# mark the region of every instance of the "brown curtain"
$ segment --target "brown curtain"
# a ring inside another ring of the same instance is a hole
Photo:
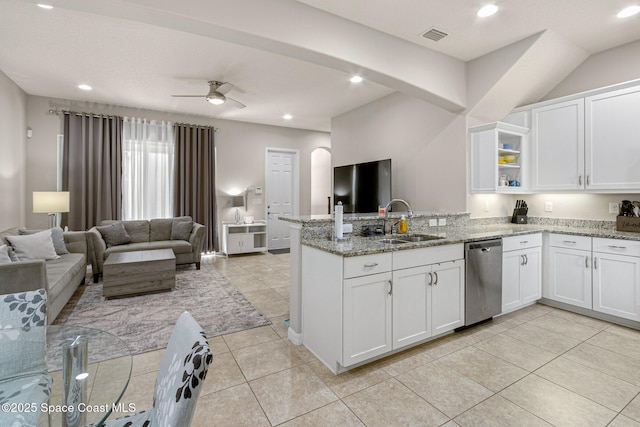
[[[179,124],[175,124],[175,166],[174,170],[175,182],[174,215],[178,216],[187,215],[192,216],[193,220],[204,225],[206,229],[204,251],[218,251],[217,212],[215,192],[215,159],[214,128]]]
[[[70,212],[62,216],[62,225],[68,225],[70,230],[86,230],[106,219],[120,219],[122,203],[121,176],[122,166],[122,117],[95,116],[91,114],[69,113],[65,112],[63,120],[64,132],[63,168],[62,185],[64,190],[70,192]]]

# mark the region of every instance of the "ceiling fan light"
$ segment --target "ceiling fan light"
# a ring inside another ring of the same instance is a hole
[[[618,18],[626,18],[637,14],[640,13],[640,6],[638,5],[634,5],[632,6],[626,7],[626,8],[620,11],[617,15]]]
[[[219,105],[223,104],[226,100],[226,98],[224,95],[217,93],[212,93],[214,94],[209,94],[206,98],[206,100],[210,103],[215,105]]]

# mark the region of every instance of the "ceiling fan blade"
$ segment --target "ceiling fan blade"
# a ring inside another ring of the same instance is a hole
[[[204,97],[207,95],[170,95],[173,97]]]
[[[245,108],[246,106],[246,105],[232,98],[228,97],[226,97],[227,100],[233,102],[236,107],[241,108]]]
[[[227,93],[235,87],[236,86],[232,84],[227,82],[225,82],[222,84],[217,88],[217,92],[227,95],[225,94]]]

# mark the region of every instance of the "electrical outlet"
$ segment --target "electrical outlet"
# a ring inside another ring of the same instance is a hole
[[[490,203],[489,201],[485,201],[484,211],[487,212],[491,211],[490,210]]]
[[[438,220],[434,218],[430,218],[432,219],[429,219],[429,225],[430,227],[437,226],[438,224]]]
[[[609,203],[609,213],[612,214],[616,214],[616,216],[619,212],[619,207],[618,203]]]
[[[349,223],[345,223],[347,224],[343,224],[343,233],[352,233],[353,231],[353,224]]]
[[[553,210],[553,202],[551,201],[545,201],[545,212],[552,212]]]
[[[438,226],[445,226],[447,222],[446,219],[447,218],[439,218],[438,221]]]

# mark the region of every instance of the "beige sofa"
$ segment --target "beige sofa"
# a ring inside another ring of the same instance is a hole
[[[43,288],[47,290],[48,300],[48,323],[52,323],[77,289],[79,285],[84,284],[87,270],[87,232],[67,232],[63,233],[65,245],[69,253],[61,255],[58,259],[48,260],[40,260],[18,261],[4,264],[0,264],[0,294],[16,293]],[[19,235],[19,228],[11,228],[0,233],[0,244],[10,244],[4,236],[9,235]]]
[[[191,221],[191,217],[180,217],[145,220],[138,220],[122,221],[125,229],[131,239],[130,243],[107,247],[105,240],[96,226],[87,231],[89,248],[89,261],[92,266],[94,283],[98,282],[99,276],[103,271],[103,263],[111,253],[158,249],[173,249],[176,259],[176,264],[189,264],[194,263],[197,269],[200,269],[201,254],[204,246],[205,226],[194,222],[188,240],[172,239],[172,226],[175,221]],[[108,225],[119,221],[103,221],[101,225]]]

